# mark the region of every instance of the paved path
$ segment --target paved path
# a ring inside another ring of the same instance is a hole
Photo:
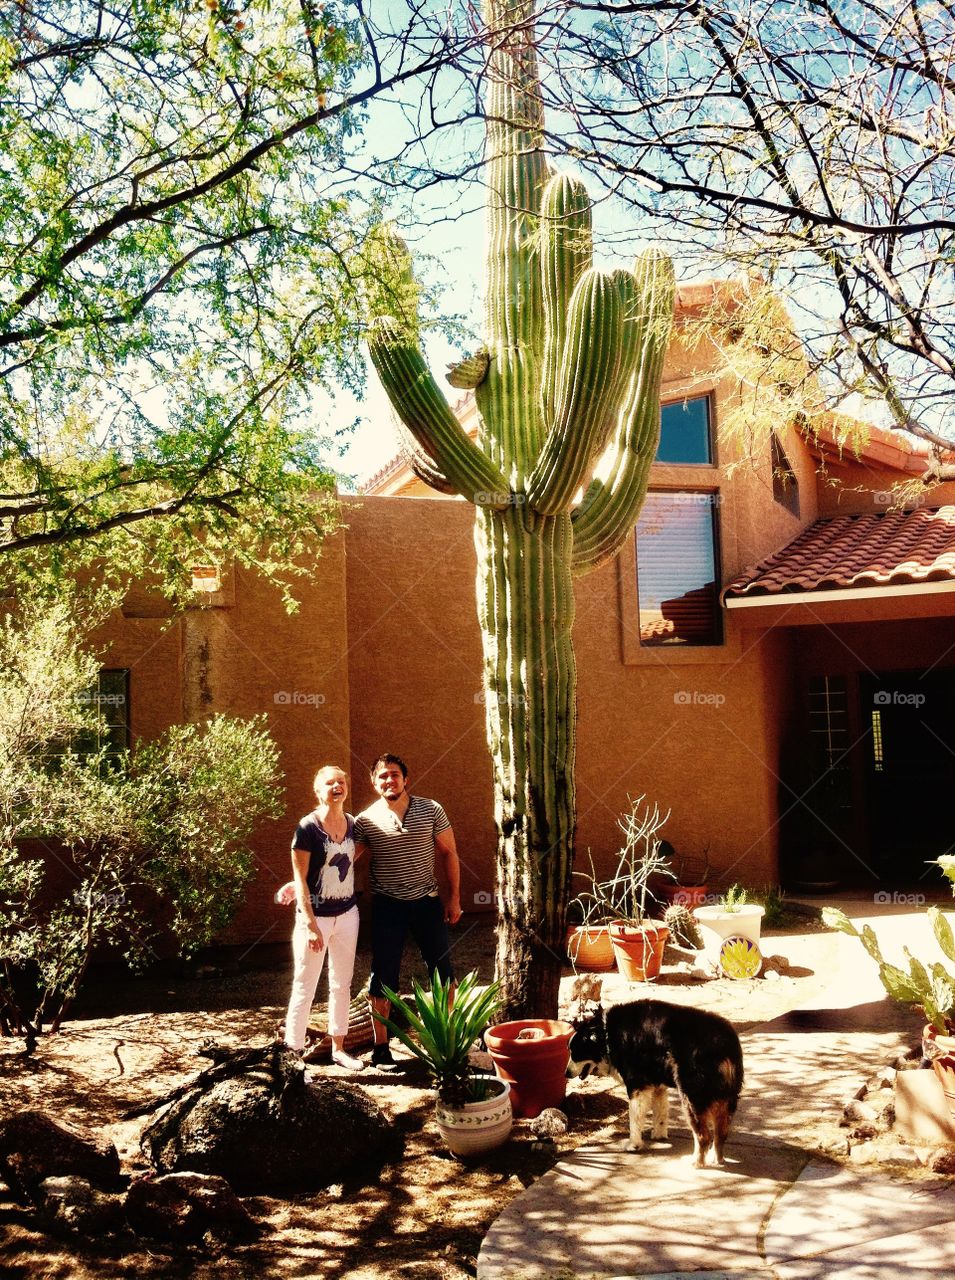
[[[478,1258],[478,1280],[658,1280],[676,1274],[695,1273],[700,1280],[754,1276],[784,1280],[934,1280],[955,1276],[955,1184],[947,1180],[893,1178],[880,1169],[856,1169],[812,1158],[799,1142],[808,1118],[840,1113],[847,1096],[911,1042],[920,1020],[884,998],[874,965],[854,940],[840,935],[830,980],[805,1007],[743,1034],[747,1085],[729,1144],[726,1170],[698,1170],[678,1155],[691,1151],[690,1135],[676,1131],[672,1147],[630,1155],[611,1145],[580,1148],[513,1202],[491,1228]],[[887,952],[899,951],[904,939],[918,955],[929,953],[922,911],[912,915],[880,915],[876,923]],[[792,956],[808,954],[812,938],[773,939],[773,950]],[[855,918],[864,910],[840,904]],[[625,1127],[622,1091],[621,1128]]]

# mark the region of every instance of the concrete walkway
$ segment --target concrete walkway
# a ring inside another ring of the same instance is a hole
[[[742,1034],[747,1084],[727,1150],[727,1169],[694,1169],[686,1157],[693,1146],[687,1133],[671,1129],[672,1146],[627,1154],[617,1145],[581,1147],[516,1199],[493,1225],[478,1256],[478,1280],[626,1280],[692,1273],[705,1278],[760,1276],[789,1280],[924,1280],[955,1276],[955,1181],[891,1176],[882,1167],[856,1168],[813,1158],[799,1141],[809,1117],[838,1116],[854,1090],[913,1042],[921,1019],[885,999],[875,966],[855,940],[839,935],[829,980],[804,1007]],[[903,940],[917,955],[934,957],[934,944],[921,912],[880,915],[874,922],[887,955],[900,957]],[[772,950],[809,963],[814,934],[790,939],[772,938]],[[855,920],[876,914],[870,901],[838,904]],[[623,1092],[619,1085],[622,1136],[627,1132]]]

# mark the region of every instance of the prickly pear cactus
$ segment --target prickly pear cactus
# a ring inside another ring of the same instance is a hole
[[[476,442],[463,431],[422,358],[413,317],[379,314],[370,327],[370,354],[404,428],[409,463],[420,477],[440,491],[459,493],[475,504],[479,617],[483,634],[488,739],[494,766],[498,856],[499,920],[497,966],[509,1016],[555,1016],[562,938],[574,848],[576,674],[571,635],[574,613],[572,574],[586,572],[615,555],[637,521],[659,435],[658,389],[672,318],[673,282],[670,260],[653,250],[638,258],[632,270],[604,271],[592,267],[590,203],[583,185],[571,176],[550,173],[542,147],[543,114],[534,43],[532,0],[488,0],[484,14],[492,47],[488,116],[486,337],[479,364],[467,360],[454,376],[472,381],[481,422]],[[409,261],[398,238],[387,235],[389,256],[398,264],[396,295],[414,297]],[[608,463],[599,480],[590,478],[595,461],[606,451]]]

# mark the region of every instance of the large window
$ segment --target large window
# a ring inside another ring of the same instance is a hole
[[[661,405],[661,430],[660,441],[655,461],[660,463],[695,464],[713,464],[710,400],[708,395]]]
[[[636,532],[637,569],[640,641],[642,645],[711,645],[722,643],[721,613],[719,606],[719,562],[717,512],[719,495],[711,492],[655,492],[648,493]]]

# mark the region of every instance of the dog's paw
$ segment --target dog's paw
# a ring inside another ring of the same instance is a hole
[[[638,1143],[628,1139],[622,1143],[622,1150],[629,1153],[642,1153],[645,1149],[644,1143],[642,1141]]]

